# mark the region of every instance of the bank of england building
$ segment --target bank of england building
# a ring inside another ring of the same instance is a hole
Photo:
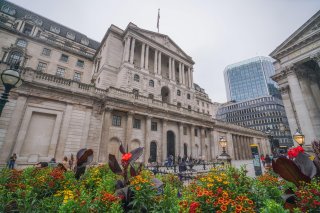
[[[40,161],[48,161],[53,157],[60,161],[66,156],[74,154],[81,148],[93,148],[95,162],[107,162],[109,152],[120,158],[118,148],[121,142],[129,150],[139,147],[144,147],[144,154],[139,160],[143,162],[154,161],[163,162],[169,155],[214,161],[221,153],[222,149],[219,145],[219,138],[224,137],[228,142],[227,151],[233,160],[251,159],[250,145],[257,144],[261,153],[268,154],[270,146],[264,133],[214,119],[215,109],[214,104],[201,86],[193,82],[194,62],[169,36],[143,29],[130,22],[125,29],[111,25],[100,43],[83,34],[9,2],[1,1],[0,6],[0,68],[1,72],[18,63],[23,80],[22,86],[10,92],[9,102],[5,106],[0,119],[0,163],[4,165],[12,152],[17,154],[17,165],[33,164]]]

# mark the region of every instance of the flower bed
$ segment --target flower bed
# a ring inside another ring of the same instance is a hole
[[[149,170],[143,170],[136,176],[129,178],[129,186],[132,198],[129,205],[132,212],[233,212],[290,212],[282,207],[284,202],[281,196],[286,189],[296,187],[288,182],[281,180],[274,174],[268,173],[256,179],[246,176],[245,171],[231,168],[224,171],[216,169],[205,175],[199,176],[187,186],[183,186],[177,176],[171,175],[155,175],[163,183],[162,187],[157,188],[154,183],[155,176]],[[79,180],[74,177],[74,173],[69,171],[65,172],[57,168],[28,168],[21,171],[3,169],[0,173],[0,212],[18,211],[23,212],[124,212],[124,197],[116,195],[115,183],[121,176],[115,174],[106,166],[89,168]],[[314,179],[311,183],[302,186],[295,190],[299,205],[295,212],[316,212],[320,205],[320,188],[318,180]]]

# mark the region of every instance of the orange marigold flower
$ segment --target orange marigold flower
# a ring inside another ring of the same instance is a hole
[[[228,193],[227,192],[223,192],[222,196],[225,198],[229,197],[228,196]]]
[[[247,203],[251,205],[253,204],[253,201],[252,200],[248,200]]]
[[[135,188],[138,192],[141,188],[140,186],[136,186]]]
[[[240,205],[236,205],[236,210],[238,211],[240,211],[244,208]]]
[[[226,212],[227,210],[227,206],[223,205],[221,206],[220,207],[221,211]]]

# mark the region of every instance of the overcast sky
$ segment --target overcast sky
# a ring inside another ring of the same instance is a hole
[[[157,0],[53,0],[10,0],[15,3],[52,20],[85,34],[89,37],[100,42],[111,23],[125,30],[129,22],[135,23],[138,27],[153,31],[157,31],[156,27],[158,8],[160,8],[160,33],[166,34],[178,44],[195,61],[194,70],[194,79],[209,95],[213,102],[225,102],[226,98],[223,71],[226,66],[258,55],[267,56],[279,45],[320,9],[320,0]]]

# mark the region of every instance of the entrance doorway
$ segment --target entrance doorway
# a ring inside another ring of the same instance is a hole
[[[150,162],[156,162],[157,160],[157,146],[156,142],[152,141],[150,145]]]
[[[173,132],[172,131],[168,131],[167,134],[167,156],[173,155],[171,156],[175,157],[175,136]]]

